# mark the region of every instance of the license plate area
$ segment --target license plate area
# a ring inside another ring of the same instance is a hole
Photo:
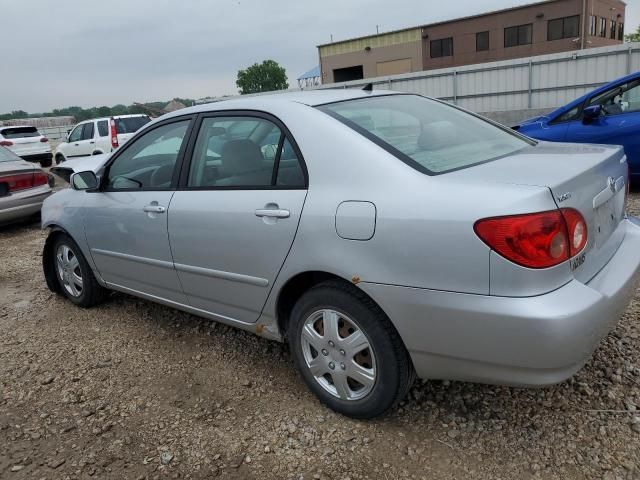
[[[624,190],[621,190],[614,196],[595,210],[595,242],[598,249],[606,242],[617,227],[624,215]]]

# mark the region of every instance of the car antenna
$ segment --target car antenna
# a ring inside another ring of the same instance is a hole
[[[372,92],[373,90],[373,83],[368,83],[361,89],[364,91],[368,92]]]

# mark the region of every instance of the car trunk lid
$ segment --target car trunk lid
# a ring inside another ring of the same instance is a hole
[[[588,241],[584,251],[572,258],[569,264],[576,279],[587,282],[609,261],[622,241],[624,234],[622,230],[617,228],[625,214],[625,204],[628,169],[623,149],[618,147],[595,145],[574,145],[542,142],[536,146],[526,148],[516,154],[491,162],[450,174],[457,176],[474,176],[478,178],[490,178],[493,182],[545,187],[549,189],[558,208],[574,208],[584,217],[588,231]]]

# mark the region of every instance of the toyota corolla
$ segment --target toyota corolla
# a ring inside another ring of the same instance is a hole
[[[327,90],[236,99],[179,110],[148,124],[118,151],[71,177],[72,187],[54,194],[43,204],[43,227],[50,230],[42,259],[48,286],[82,308],[98,304],[114,289],[291,344],[293,360],[306,384],[323,403],[346,415],[368,419],[390,410],[404,397],[415,377],[533,386],[558,383],[578,372],[620,316],[635,290],[640,266],[640,223],[625,214],[629,172],[622,147],[538,142],[445,103],[411,94],[345,90]]]

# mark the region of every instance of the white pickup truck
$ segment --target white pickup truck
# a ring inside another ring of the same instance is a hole
[[[55,152],[55,159],[57,164],[73,158],[87,157],[100,154],[109,153],[115,150],[133,136],[134,133],[151,120],[148,115],[140,114],[125,115],[93,119],[80,122],[68,133],[66,141],[59,144]]]

